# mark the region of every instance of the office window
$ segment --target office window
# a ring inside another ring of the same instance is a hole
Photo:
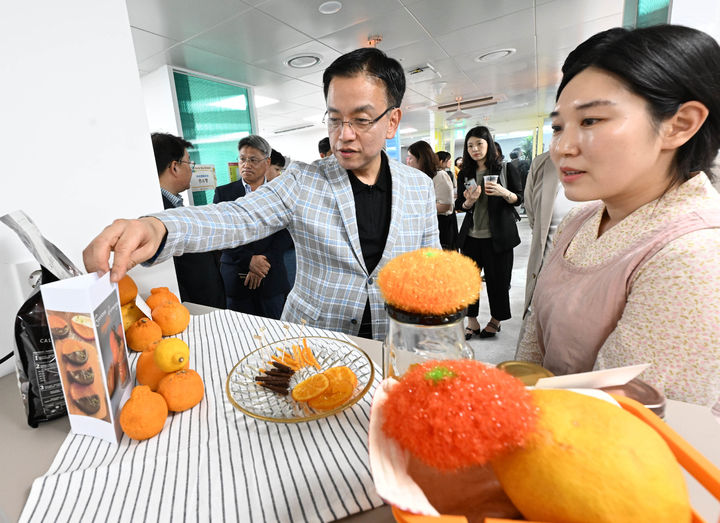
[[[647,27],[655,25],[667,23],[669,18],[669,0],[626,0],[624,8],[623,22],[623,26],[631,28],[638,27]]]
[[[227,163],[237,161],[237,143],[243,137],[253,133],[251,119],[249,93],[249,89],[235,84],[227,83],[174,70],[174,79],[183,137],[196,147],[190,151],[190,158],[198,164],[214,164],[218,185],[224,185],[231,181]],[[204,203],[212,203],[214,191],[205,191]],[[203,203],[203,195],[194,194],[196,205]]]

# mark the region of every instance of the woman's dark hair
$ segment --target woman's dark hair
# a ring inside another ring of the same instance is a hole
[[[702,170],[712,179],[710,168],[720,148],[720,46],[712,37],[696,29],[673,25],[660,25],[632,30],[616,28],[596,34],[581,44],[569,54],[562,68],[563,75],[556,98],[573,78],[589,66],[611,73],[627,86],[630,91],[646,100],[653,122],[656,126],[673,115],[684,102],[697,101],[705,105],[709,111],[708,117],[696,134],[678,149],[674,159],[675,171],[672,181],[681,183],[690,178],[690,172]]]
[[[462,156],[455,158],[454,163],[455,167],[456,165],[457,167],[458,161],[462,160]]]
[[[497,154],[501,161],[504,159],[504,155],[500,144],[496,141],[492,142],[494,143],[496,150]]]
[[[472,137],[481,138],[487,142],[487,151],[485,159],[485,166],[490,174],[499,174],[502,168],[501,160],[495,148],[494,141],[488,128],[484,126],[478,126],[471,129],[466,135],[464,143],[463,158],[463,162],[459,174],[459,178],[463,176],[463,179],[475,178],[476,172],[478,166],[476,161],[471,157],[468,151],[468,140]]]
[[[286,162],[285,157],[279,152],[274,149],[271,149],[271,153],[270,157],[271,161],[271,165],[274,165],[280,167],[284,167]]]
[[[162,174],[170,165],[172,161],[178,161],[182,160],[186,149],[192,149],[194,144],[181,138],[168,133],[156,133],[151,133],[151,139],[158,175]]]
[[[418,164],[417,168],[426,174],[432,179],[437,173],[437,158],[430,145],[424,141],[418,141],[408,146],[408,152],[418,159]]]
[[[451,157],[450,153],[446,151],[438,151],[436,153],[439,163],[439,164],[444,165]]]
[[[405,75],[402,67],[398,61],[389,57],[382,51],[376,48],[360,48],[345,54],[336,59],[323,73],[323,86],[325,99],[327,99],[330,82],[335,77],[352,77],[362,73],[378,78],[383,84],[385,88],[388,106],[400,108],[406,87]]]

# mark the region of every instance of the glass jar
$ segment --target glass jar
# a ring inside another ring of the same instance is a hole
[[[466,342],[464,332],[464,318],[467,310],[443,316],[429,316],[406,312],[386,304],[389,320],[389,330],[383,345],[383,353],[384,377],[401,377],[411,365],[428,360],[457,359],[473,359],[473,352]]]

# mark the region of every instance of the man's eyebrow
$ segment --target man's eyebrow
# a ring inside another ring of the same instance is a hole
[[[365,112],[371,111],[375,107],[373,105],[369,104],[366,105],[354,108],[351,112],[352,113]],[[334,112],[338,113],[341,112],[337,109],[333,107],[328,107],[326,112]]]
[[[599,106],[616,105],[616,102],[600,99],[602,100],[594,100],[575,106],[573,110],[583,110]],[[552,111],[549,115],[550,118],[553,118],[559,115],[558,111]]]

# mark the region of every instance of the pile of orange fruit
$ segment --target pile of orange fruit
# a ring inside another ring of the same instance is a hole
[[[331,410],[342,405],[350,399],[357,384],[357,377],[351,369],[345,366],[336,366],[328,369],[321,373],[315,374],[296,385],[293,389],[291,395],[294,400],[300,402],[305,402],[313,409],[324,411]]]
[[[130,398],[123,406],[119,419],[123,431],[132,439],[143,440],[155,436],[162,430],[169,412],[181,412],[197,405],[204,396],[204,385],[201,376],[189,367],[189,347],[182,339],[169,337],[180,333],[186,329],[190,320],[190,312],[167,287],[154,288],[146,301],[152,312],[152,319],[147,318],[135,304],[137,286],[130,276],[126,276],[118,283],[128,348],[141,353],[136,363],[136,378],[138,385],[133,390]]]

